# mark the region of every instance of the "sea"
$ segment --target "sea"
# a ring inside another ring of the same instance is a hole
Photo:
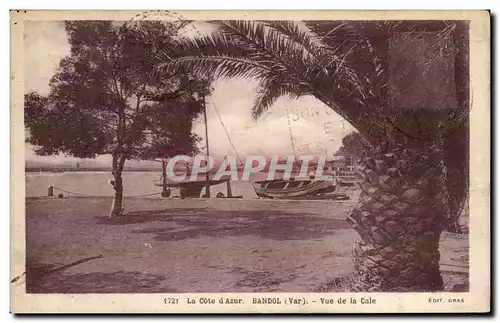
[[[47,172],[42,171],[40,172],[27,172],[25,185],[26,189],[26,197],[42,197],[48,195],[48,189],[50,186],[54,187],[54,195],[61,194],[65,196],[114,196],[114,191],[108,181],[113,179],[111,172],[107,171],[81,171]],[[128,197],[152,195],[161,193],[162,188],[152,184],[161,180],[161,171],[157,172],[151,171],[125,171],[123,174],[124,196]],[[250,181],[231,181],[231,190],[233,195],[240,195],[245,199],[253,199],[257,197]],[[210,186],[210,195],[214,197],[220,192],[227,196],[227,188],[226,183]],[[171,194],[176,197],[178,190],[173,189]],[[203,189],[201,194],[205,194],[205,189]]]

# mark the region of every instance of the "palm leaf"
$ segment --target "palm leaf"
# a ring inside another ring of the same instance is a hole
[[[239,46],[244,49],[249,58],[268,62],[286,71],[297,79],[304,79],[307,74],[309,68],[314,62],[311,56],[307,57],[304,53],[303,48],[297,47],[295,42],[275,30],[268,28],[264,24],[252,21],[215,21],[211,23],[216,25],[220,33]]]
[[[301,87],[287,79],[273,78],[261,80],[254,103],[252,110],[252,116],[255,120],[266,111],[281,97],[286,96],[293,99],[297,99],[301,96],[311,94],[307,87]]]
[[[328,47],[323,43],[321,38],[310,32],[306,25],[299,22],[289,21],[262,21],[263,24],[274,30],[283,36],[287,37],[291,41],[293,41],[297,49],[303,51],[306,59],[315,60],[319,53],[328,49]]]
[[[376,133],[385,134],[388,129],[380,129],[391,126],[386,122],[388,72],[385,64],[387,52],[386,41],[379,41],[394,24],[386,23],[307,22],[303,24],[296,22],[268,21],[264,22],[246,21],[211,21],[217,28],[213,34],[192,39],[181,39],[172,50],[173,55],[163,58],[164,62],[156,68],[161,73],[175,69],[181,69],[206,76],[215,77],[238,77],[259,79],[261,86],[252,113],[255,118],[270,107],[280,95],[300,95],[311,94],[331,108],[353,125],[369,136]]]

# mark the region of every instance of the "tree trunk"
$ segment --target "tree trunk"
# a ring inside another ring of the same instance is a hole
[[[446,194],[444,187],[445,174],[442,159],[442,144],[430,144],[429,145],[405,149],[380,145],[364,158],[358,178],[362,192],[358,204],[347,218],[361,238],[354,244],[353,257],[355,268],[351,287],[352,291],[409,291],[435,291],[444,289],[439,267],[440,256],[439,249],[440,234],[448,223],[448,215],[445,208]]]
[[[117,165],[114,167],[113,174],[114,179],[113,182],[113,186],[115,193],[112,204],[111,211],[109,217],[119,216],[123,215],[124,208],[123,207],[123,184],[122,175],[124,164],[124,158],[120,158],[119,160],[113,162],[113,165]]]

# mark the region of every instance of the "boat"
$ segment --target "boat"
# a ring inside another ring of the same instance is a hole
[[[346,187],[351,187],[356,185],[357,180],[355,174],[356,170],[355,166],[344,166],[336,168],[337,180],[338,186]]]
[[[330,179],[316,179],[314,175],[315,171],[311,170],[309,178],[298,178],[266,180],[256,180],[252,181],[254,190],[257,196],[261,198],[282,199],[344,199],[349,197],[344,194],[340,194],[334,193],[338,187],[349,186],[354,185],[356,179],[354,176],[354,168],[351,161],[351,166],[346,166],[346,161],[344,157],[333,156],[333,158],[326,162],[323,172]],[[293,167],[292,172],[296,172],[302,167],[297,162]],[[292,139],[292,150],[295,153],[291,128],[289,127],[290,136]],[[318,167],[318,163],[314,166]]]
[[[195,180],[190,179],[191,175],[192,165],[185,163],[174,170],[174,174],[179,175],[186,174],[185,179],[180,181],[174,181],[168,178],[166,170],[167,162],[164,158],[162,161],[162,175],[160,179],[161,180],[153,181],[153,185],[158,186],[163,188],[162,197],[170,197],[172,188],[179,188],[179,196],[181,199],[188,198],[199,198],[204,187],[205,189],[205,193],[202,197],[207,198],[211,198],[210,190],[210,186],[226,183],[226,195],[220,191],[216,195],[217,198],[244,198],[240,195],[233,195],[232,193],[230,181],[231,180],[230,176],[222,176],[218,179],[215,179],[215,172],[211,171],[199,174]],[[205,126],[206,151],[206,155],[209,156],[209,152],[208,129],[205,100],[203,100],[204,109],[203,110]],[[216,109],[216,111],[222,126],[226,129],[219,114]],[[177,174],[180,169],[181,174]],[[226,130],[226,134],[229,135]]]
[[[199,198],[203,189],[209,186],[218,185],[226,182],[226,188],[227,190],[226,195],[219,191],[216,196],[218,198],[242,198],[242,196],[236,196],[232,195],[230,183],[230,176],[222,176],[215,180],[215,172],[209,172],[207,177],[207,173],[200,173],[195,180],[191,180],[191,168],[188,167],[184,170],[186,175],[184,180],[178,181],[174,181],[165,176],[165,170],[163,176],[158,181],[153,181],[153,185],[165,188],[164,189],[161,196],[169,197],[173,188],[179,189],[179,198]],[[210,197],[205,193],[204,197]],[[181,175],[177,173],[176,175]]]
[[[152,185],[163,187],[164,191],[162,192],[162,196],[169,197],[171,193],[171,189],[175,188],[179,188],[179,196],[181,199],[186,198],[199,198],[203,189],[207,187],[207,181],[203,179],[193,181],[187,180],[176,182],[167,180],[165,183],[161,178],[159,181],[154,181]],[[229,185],[230,179],[223,178],[216,180],[211,178],[208,183],[209,186],[217,185],[225,182]],[[242,198],[242,196],[233,196],[229,187],[226,196],[221,191],[217,195],[218,198]]]
[[[283,199],[306,198],[327,198],[329,193],[335,192],[337,188],[337,179],[335,175],[331,164],[327,163],[324,171],[324,175],[327,179],[322,178],[320,179],[316,178],[315,174],[315,170],[310,170],[309,176],[293,176],[294,174],[298,174],[300,170],[300,165],[294,165],[291,177],[286,179],[283,177],[284,172],[275,172],[275,179],[269,180],[268,179],[262,180],[255,178],[252,182],[254,190],[257,196],[261,198]]]
[[[310,197],[325,197],[329,193],[336,191],[336,184],[334,179],[330,180],[322,180],[308,179],[304,180],[300,179],[291,178],[288,180],[269,180],[252,182],[254,189],[257,196],[262,198],[279,199],[288,199]]]
[[[338,199],[338,194],[333,194],[339,186],[349,186],[355,179],[351,171],[347,172],[340,172],[341,165],[335,165],[340,159],[327,162],[324,173],[329,179],[316,179],[313,171],[306,177],[296,177],[292,176],[288,179],[283,179],[283,173],[279,171],[276,172],[277,178],[271,180],[258,178],[261,174],[253,174],[252,185],[256,194],[259,198],[282,199]],[[171,188],[180,188],[179,198],[184,198],[188,197],[193,198],[199,198],[204,187],[206,192],[203,197],[210,197],[210,186],[217,185],[226,182],[227,186],[227,192],[225,196],[222,192],[217,193],[216,197],[221,198],[242,198],[242,196],[233,196],[231,190],[230,177],[223,177],[219,179],[215,179],[215,172],[210,172],[201,174],[194,180],[190,180],[191,165],[186,164],[183,171],[187,174],[186,179],[182,181],[173,181],[167,178],[166,173],[166,161],[163,161],[163,174],[161,180],[153,182],[155,186],[163,187],[162,196],[169,197],[171,193]],[[238,171],[243,166],[226,128],[214,104],[216,112],[230,142],[240,162],[238,166]],[[206,107],[204,113],[205,123],[206,153],[209,157],[208,132],[206,117]],[[298,174],[302,166],[297,163],[293,167],[292,173]],[[292,148],[295,153],[295,151],[292,140]]]

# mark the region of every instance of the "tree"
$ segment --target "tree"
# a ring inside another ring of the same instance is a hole
[[[342,138],[342,145],[335,154],[338,155],[351,157],[355,160],[361,159],[363,157],[365,149],[370,149],[371,145],[369,141],[363,138],[358,132],[354,131]]]
[[[443,289],[443,282],[439,268],[439,234],[450,222],[447,204],[450,184],[445,175],[445,166],[466,173],[459,164],[450,160],[451,143],[460,143],[461,159],[466,151],[466,134],[463,130],[468,117],[468,92],[464,87],[468,82],[467,63],[467,23],[457,21],[311,21],[301,22],[279,21],[214,21],[215,32],[208,36],[181,40],[176,47],[182,55],[175,59],[164,58],[164,63],[157,66],[159,71],[168,73],[179,68],[187,68],[204,76],[254,78],[260,81],[258,93],[252,112],[254,117],[260,116],[281,96],[297,97],[307,95],[313,96],[351,123],[372,145],[364,154],[358,181],[362,190],[359,202],[348,219],[361,238],[354,246],[355,271],[351,285],[352,291],[429,291]],[[460,180],[455,190],[459,195],[467,190],[465,181]],[[452,134],[457,137],[450,141]]]
[[[176,25],[159,22],[144,22],[132,25],[103,21],[66,21],[65,26],[71,48],[69,56],[62,58],[58,71],[51,80],[49,96],[42,96],[33,92],[25,95],[25,122],[30,132],[28,141],[35,146],[37,154],[48,155],[62,152],[76,157],[91,158],[104,154],[111,154],[115,193],[110,216],[120,215],[122,211],[123,191],[122,174],[126,160],[148,157],[164,157],[177,152],[190,153],[194,151],[197,138],[190,133],[193,120],[202,110],[200,93],[208,88],[208,82],[198,80],[186,73],[180,72],[159,78],[152,72],[158,52],[166,53],[177,34]]]
[[[204,107],[201,102],[203,96],[208,94],[209,89],[206,83],[198,82],[198,89],[192,84],[190,92],[199,94],[199,100],[193,100],[190,96],[186,102],[177,100],[169,102],[157,103],[151,105],[147,112],[148,122],[148,140],[142,146],[137,157],[140,159],[158,161],[162,163],[162,173],[163,187],[162,196],[168,197],[170,193],[166,186],[167,176],[167,159],[179,155],[193,155],[198,152],[197,145],[201,138],[192,132],[192,125],[193,121]]]

